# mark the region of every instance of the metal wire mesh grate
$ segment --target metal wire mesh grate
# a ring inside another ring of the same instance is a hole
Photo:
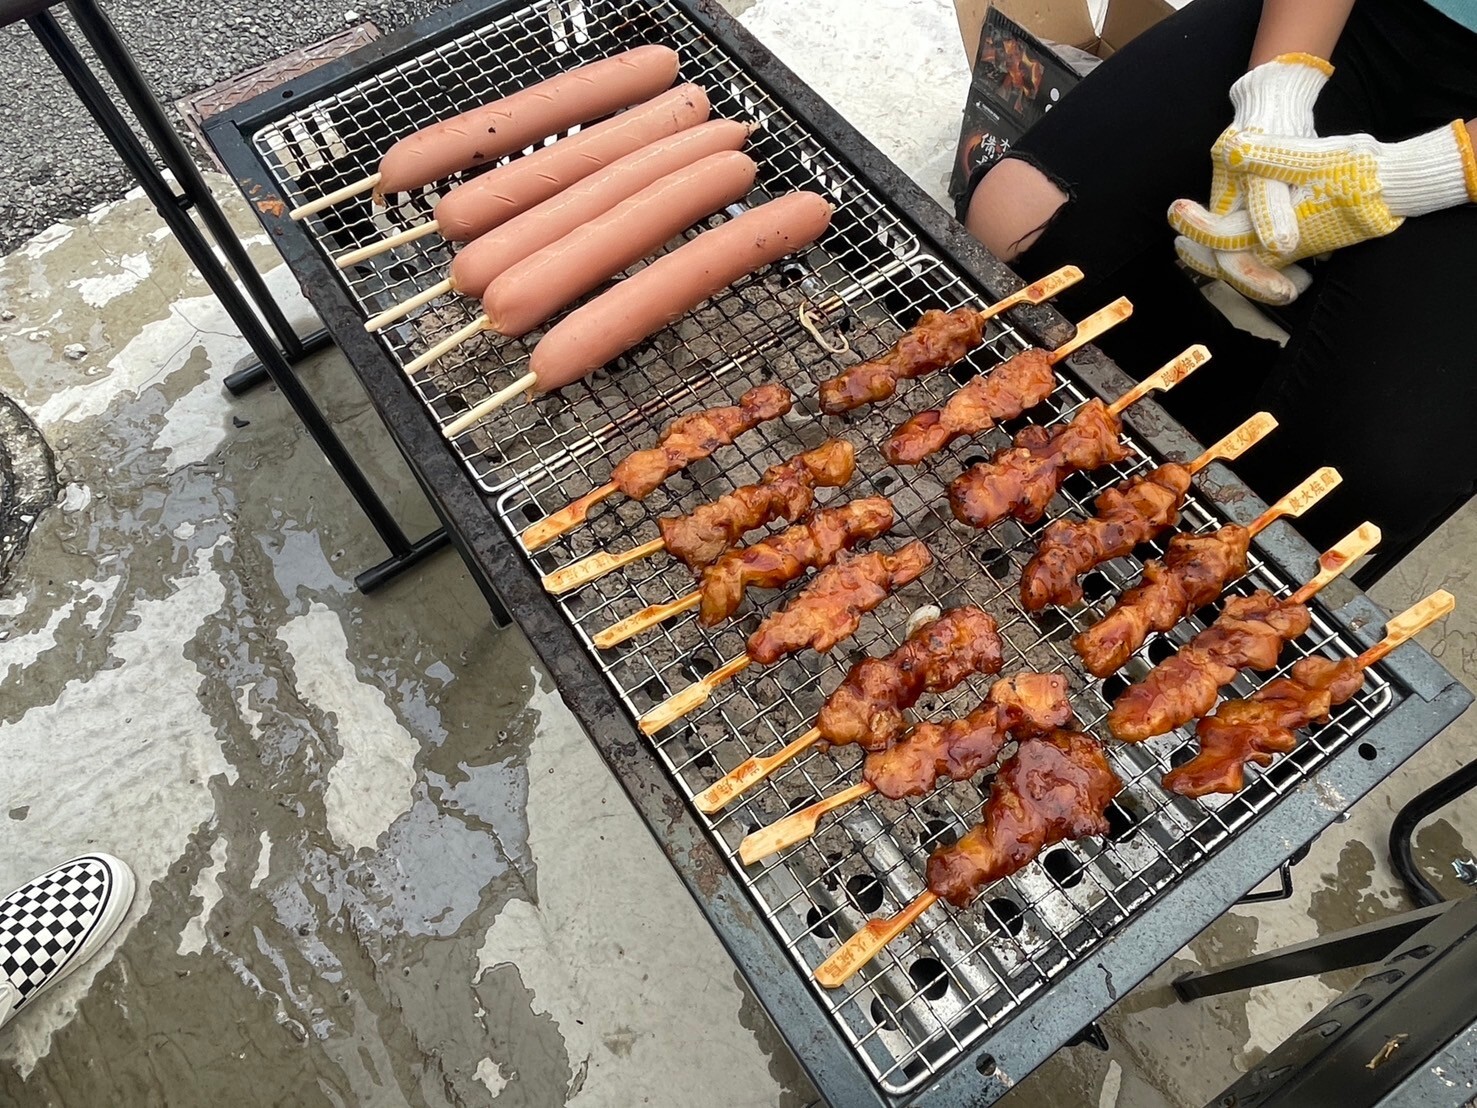
[[[555,396],[505,409],[454,444],[512,533],[606,481],[614,460],[649,443],[673,414],[730,401],[758,381],[781,380],[797,394],[795,409],[670,479],[642,503],[616,498],[531,561],[543,573],[598,550],[619,550],[656,536],[655,521],[757,479],[765,468],[837,434],[857,446],[857,476],[845,491],[822,490],[821,503],[875,494],[891,498],[899,523],[877,547],[925,539],[936,568],[865,618],[857,634],[827,657],[805,654],[742,675],[652,742],[688,798],[752,754],[771,753],[803,732],[853,660],[892,648],[919,606],[981,605],[998,618],[1009,673],[1026,668],[1067,672],[1083,729],[1096,731],[1118,687],[1196,632],[1210,612],[1149,643],[1121,677],[1098,683],[1083,673],[1067,642],[1136,577],[1143,558],[1124,558],[1092,573],[1081,609],[1027,615],[1014,588],[1037,532],[1055,517],[1084,513],[1102,488],[1154,464],[1139,445],[1122,465],[1070,479],[1041,525],[973,532],[952,520],[944,489],[960,468],[1005,442],[1015,425],[955,445],[916,469],[891,468],[876,447],[906,414],[940,403],[957,384],[1026,345],[1007,323],[957,369],[907,385],[893,404],[830,420],[817,414],[816,384],[848,362],[882,352],[923,310],[981,303],[989,298],[921,245],[890,207],[678,10],[662,0],[567,0],[528,6],[295,112],[254,137],[292,204],[364,177],[393,138],[518,86],[645,41],[671,42],[682,53],[682,77],[707,87],[718,115],[761,123],[751,148],[761,171],[753,201],[801,187],[824,191],[838,209],[831,230],[806,257],[742,283],[611,366]],[[1157,781],[1188,752],[1183,732],[1132,748],[1113,744],[1109,754],[1126,787],[1111,811],[1109,837],[1059,846],[1017,876],[994,884],[968,912],[935,907],[842,990],[815,992],[880,1086],[901,1094],[929,1080],[981,1036],[1011,1018],[1166,887],[1183,880],[1232,835],[1299,788],[1393,700],[1388,682],[1373,673],[1359,695],[1236,798],[1194,802],[1164,794]],[[867,917],[894,912],[920,891],[926,854],[975,822],[989,779],[953,784],[922,800],[898,803],[872,797],[827,820],[813,840],[752,868],[739,864],[736,847],[749,831],[856,780],[858,753],[811,751],[706,823],[805,977]],[[625,616],[690,592],[691,574],[659,554],[560,599],[560,607],[634,717],[742,651],[745,638],[780,597],[752,597],[731,622],[705,631],[690,613],[609,651],[594,650],[590,636]],[[528,343],[479,338],[441,361],[415,384],[442,426],[523,372]],[[341,280],[368,317],[442,278],[451,250],[434,235],[344,273]],[[307,231],[332,255],[429,218],[435,189],[376,210],[362,197],[312,218]],[[478,314],[477,303],[445,297],[382,336],[401,364]],[[1282,668],[1314,651],[1347,657],[1357,649],[1316,612],[1312,630],[1286,651]],[[917,705],[918,719],[967,713],[989,687],[982,677]],[[1250,573],[1233,590],[1290,591],[1291,583],[1253,554]],[[1086,394],[1065,380],[1033,419],[1067,419]],[[1204,531],[1219,524],[1209,502],[1193,492],[1181,526]],[[798,310],[823,308],[819,332],[801,327]],[[1235,691],[1245,695],[1272,675],[1243,675]]]

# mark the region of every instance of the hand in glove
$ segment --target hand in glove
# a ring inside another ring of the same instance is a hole
[[[1288,185],[1290,193],[1267,192],[1244,210],[1218,214],[1189,201],[1177,201],[1170,209],[1170,223],[1183,237],[1176,244],[1182,258],[1194,268],[1207,273],[1213,258],[1217,273],[1246,295],[1272,303],[1287,303],[1300,292],[1299,281],[1307,276],[1290,263],[1392,232],[1406,219],[1477,199],[1477,163],[1465,123],[1456,120],[1450,125],[1403,142],[1383,143],[1368,135],[1311,138],[1273,135],[1240,136],[1227,143],[1224,154],[1230,176],[1251,175]]]
[[[1231,87],[1230,96],[1234,109],[1233,123],[1218,137],[1211,150],[1213,174],[1208,207],[1186,200],[1177,201],[1170,211],[1189,205],[1207,221],[1212,217],[1230,220],[1235,227],[1243,225],[1247,211],[1285,211],[1289,196],[1288,186],[1281,182],[1231,171],[1229,151],[1251,135],[1290,135],[1315,138],[1313,111],[1316,100],[1334,70],[1328,62],[1309,54],[1293,53],[1279,56],[1248,71]],[[1286,278],[1256,258],[1197,245],[1182,235],[1176,242],[1177,251],[1186,264],[1209,277],[1222,278],[1249,296],[1251,286],[1271,284],[1289,300],[1298,294],[1289,277],[1305,276],[1298,270]]]

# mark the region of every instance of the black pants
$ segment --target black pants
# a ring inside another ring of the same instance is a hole
[[[1245,71],[1261,9],[1260,0],[1197,0],[1100,65],[1011,151],[1049,174],[1072,199],[1014,267],[1028,280],[1069,261],[1083,267],[1088,279],[1060,299],[1062,310],[1077,318],[1120,294],[1135,302],[1135,315],[1100,342],[1126,371],[1143,377],[1193,342],[1205,342],[1215,360],[1165,398],[1166,407],[1204,442],[1210,442],[1259,409],[1276,414],[1280,428],[1235,464],[1236,472],[1269,503],[1325,463],[1337,466],[1345,482],[1297,524],[1315,546],[1326,548],[1367,518],[1382,527],[1385,541],[1359,579],[1372,582],[1477,491],[1477,204],[1411,219],[1389,236],[1347,248],[1312,266],[1313,287],[1278,317],[1293,337],[1285,350],[1236,330],[1202,297],[1176,262],[1166,211],[1176,197],[1207,198],[1210,180],[1209,147],[1231,118],[1228,88]],[[1406,138],[1477,114],[1477,36],[1418,0],[1359,0],[1331,60],[1337,69],[1315,107],[1319,135],[1368,132],[1385,141]]]

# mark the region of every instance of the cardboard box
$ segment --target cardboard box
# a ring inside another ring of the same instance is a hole
[[[949,192],[958,205],[971,176],[998,159],[1081,80],[1078,74],[1049,44],[1064,44],[1103,59],[1175,10],[1166,0],[1109,0],[1101,33],[1095,29],[1086,0],[954,0],[962,37],[974,67]]]

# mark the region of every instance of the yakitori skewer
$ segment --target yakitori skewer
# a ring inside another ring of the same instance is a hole
[[[659,487],[666,478],[698,460],[708,457],[720,446],[732,443],[739,435],[767,421],[790,412],[794,396],[783,385],[771,382],[750,388],[734,405],[701,410],[679,417],[662,430],[656,446],[631,453],[613,468],[610,481],[525,529],[520,537],[526,550],[538,550],[585,521],[591,508],[619,492],[639,501]]]
[[[900,380],[911,379],[954,365],[982,343],[985,324],[997,315],[1025,303],[1041,303],[1081,280],[1083,271],[1074,266],[1066,266],[983,309],[961,308],[951,311],[929,310],[882,356],[847,368],[835,377],[821,382],[819,390],[821,411],[836,414],[892,397]]]
[[[1015,418],[1043,402],[1054,390],[1057,383],[1054,366],[1131,314],[1132,304],[1122,297],[1080,322],[1073,338],[1054,350],[1027,349],[956,389],[941,407],[918,412],[898,426],[880,448],[882,455],[894,465],[918,465],[960,437],[983,434],[999,422]]]
[[[1366,522],[1321,556],[1319,573],[1283,601],[1262,589],[1249,596],[1229,598],[1217,620],[1116,698],[1106,720],[1110,733],[1122,742],[1139,742],[1170,731],[1203,716],[1213,708],[1221,688],[1229,684],[1241,669],[1267,671],[1276,668],[1283,646],[1307,631],[1312,619],[1306,603],[1353,562],[1373,549],[1381,537],[1378,527]]]
[[[824,569],[842,552],[854,549],[891,529],[895,510],[885,497],[871,497],[817,511],[781,533],[727,553],[703,570],[700,588],[674,601],[650,606],[597,633],[591,640],[598,649],[610,648],[670,618],[700,607],[699,623],[710,627],[733,615],[748,588],[776,589],[803,576],[807,569]]]
[[[665,46],[642,46],[571,70],[410,134],[396,142],[382,158],[378,172],[292,210],[291,219],[300,220],[372,188],[377,198],[427,185],[457,172],[491,163],[566,130],[656,96],[675,81],[679,62],[676,52]]]
[[[559,594],[584,585],[637,560],[664,550],[696,572],[712,564],[749,532],[777,519],[794,520],[812,508],[816,487],[843,487],[852,477],[855,467],[854,448],[845,440],[834,439],[765,470],[759,482],[741,487],[683,515],[658,519],[659,537],[620,553],[600,551],[545,575],[542,583],[549,592]]]
[[[453,293],[481,299],[491,283],[523,260],[556,243],[672,173],[699,162],[716,153],[740,150],[754,129],[751,125],[729,120],[712,120],[640,148],[473,240],[457,251],[443,280],[366,321],[366,331],[376,332],[445,294]]]
[[[1109,405],[1094,397],[1079,407],[1069,422],[1052,427],[1028,426],[1015,436],[1012,447],[1000,449],[990,460],[971,466],[953,480],[948,491],[951,508],[958,521],[979,528],[989,527],[1010,515],[1025,524],[1040,520],[1064,480],[1074,472],[1091,470],[1123,460],[1129,452],[1122,442],[1121,413],[1153,391],[1168,391],[1211,358],[1208,349],[1196,344]]]
[[[1455,607],[1455,598],[1445,590],[1438,590],[1387,623],[1385,637],[1353,659],[1335,660],[1315,655],[1295,662],[1288,677],[1275,679],[1248,698],[1223,702],[1213,715],[1202,718],[1195,729],[1201,750],[1188,762],[1170,771],[1162,781],[1167,790],[1186,797],[1199,797],[1213,793],[1236,793],[1244,787],[1246,765],[1269,766],[1276,754],[1288,754],[1295,748],[1298,730],[1328,720],[1333,708],[1351,699],[1364,684],[1365,670],[1441,617],[1448,615]]]
[[[1064,675],[1027,673],[995,682],[984,702],[963,718],[918,724],[890,747],[865,756],[862,781],[751,833],[740,844],[740,858],[749,865],[813,836],[823,816],[875,792],[894,800],[927,794],[941,780],[966,781],[993,763],[1010,738],[1043,734],[1065,726],[1073,718]]]
[[[1102,679],[1119,669],[1144,643],[1151,632],[1167,632],[1181,620],[1218,597],[1230,583],[1246,573],[1250,540],[1278,518],[1299,516],[1340,483],[1342,478],[1333,467],[1322,467],[1246,527],[1230,523],[1209,534],[1180,533],[1171,539],[1163,559],[1155,559],[1145,564],[1141,582],[1124,592],[1106,616],[1071,639],[1072,645],[1089,672]]]
[[[993,617],[975,606],[954,608],[914,628],[902,644],[882,658],[867,658],[855,664],[823,706],[815,726],[773,755],[752,757],[696,796],[694,802],[700,811],[713,813],[823,739],[833,745],[856,744],[869,751],[884,749],[907,729],[904,713],[926,692],[947,692],[973,674],[997,674],[1003,663],[1002,646]]]
[[[1094,502],[1095,516],[1084,520],[1058,519],[1045,528],[1037,550],[1022,571],[1021,599],[1027,611],[1038,611],[1049,604],[1072,605],[1083,599],[1080,578],[1094,567],[1127,554],[1175,524],[1194,475],[1215,460],[1235,460],[1277,426],[1277,420],[1264,411],[1254,415],[1190,463],[1166,463],[1145,474],[1132,477],[1100,493]]]
[[[932,556],[923,542],[915,540],[892,555],[879,552],[846,556],[820,572],[789,604],[766,618],[747,641],[745,651],[647,712],[638,723],[644,734],[653,734],[706,702],[714,690],[755,662],[767,666],[787,655],[808,648],[823,654],[855,632],[862,618],[896,590],[917,579],[932,566]]]
[[[814,976],[822,986],[836,989],[870,961],[889,942],[942,899],[959,908],[965,908],[986,885],[1021,870],[1048,847],[1066,840],[1105,834],[1109,828],[1105,815],[1108,805],[1123,787],[1099,744],[1087,734],[1061,730],[1044,737],[1023,739],[993,779],[981,822],[952,845],[934,850],[927,864],[927,889],[896,915],[870,921],[816,969]]]

